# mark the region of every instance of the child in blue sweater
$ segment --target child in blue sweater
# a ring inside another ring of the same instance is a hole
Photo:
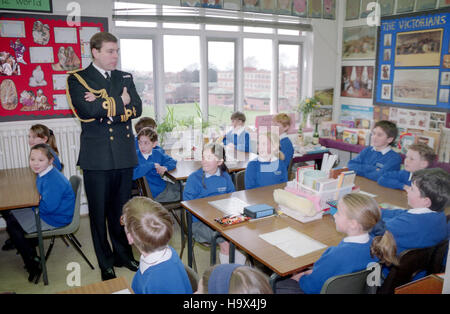
[[[148,127],[156,131],[157,130],[157,126],[156,122],[153,118],[149,117],[141,117],[138,121],[134,126],[136,134],[135,141],[135,145],[137,152],[139,149],[138,139],[137,135],[143,128]],[[164,149],[157,145],[153,148],[159,150],[163,153],[165,153]]]
[[[450,199],[450,174],[439,168],[429,168],[416,171],[413,175],[411,180],[412,184],[407,189],[408,204],[413,209],[405,210],[401,209],[393,210],[382,210],[382,221],[372,230],[372,234],[376,235],[385,230],[389,230],[394,236],[396,240],[399,254],[406,249],[430,247],[436,245],[443,240],[448,238],[448,228],[445,213],[443,212],[447,203]]]
[[[381,176],[390,171],[396,171],[400,170],[401,160],[401,155],[390,149],[393,144],[398,132],[396,125],[389,121],[383,120],[376,123],[372,132],[371,141],[372,145],[363,149],[359,155],[349,161],[348,166],[349,170],[354,170],[357,175],[365,177],[372,180],[377,181]]]
[[[278,127],[280,139],[280,150],[284,155],[285,159],[283,161],[289,174],[289,170],[288,168],[294,154],[294,148],[292,143],[288,136],[287,132],[291,125],[291,120],[289,116],[285,113],[280,113],[273,117],[274,125]]]
[[[53,156],[50,147],[46,144],[37,144],[31,148],[29,160],[32,171],[37,174],[36,185],[38,191],[40,195],[39,210],[42,231],[49,230],[65,226],[72,222],[75,204],[75,195],[70,183],[64,175],[53,166]],[[35,219],[34,208],[26,208],[12,211],[6,218],[7,230],[13,243],[22,257],[29,275],[28,280],[33,281],[40,273],[40,263],[35,250],[35,246],[32,240],[25,238],[25,233],[32,233],[37,231]]]
[[[58,156],[59,152],[56,143],[56,139],[53,131],[46,126],[42,124],[35,124],[30,128],[28,136],[29,146],[31,147],[37,144],[44,143],[49,145],[51,149],[51,152],[53,156],[53,165],[57,170],[62,171],[63,166]]]
[[[368,196],[358,193],[351,193],[342,197],[339,201],[337,207],[337,211],[334,217],[336,225],[336,230],[347,235],[337,246],[328,248],[314,264],[312,269],[297,274],[288,279],[283,280],[277,283],[276,288],[276,293],[296,293],[319,294],[325,281],[334,276],[356,272],[366,269],[372,262],[379,262],[387,264],[397,264],[395,240],[389,230],[380,236],[374,238],[368,233],[372,228],[381,218],[380,208],[375,200]]]
[[[265,133],[260,133],[258,141],[258,157],[248,163],[245,173],[245,189],[250,189],[287,182],[288,178],[287,169],[283,161],[284,159],[284,154],[279,151],[279,138],[277,134],[272,132]]]
[[[146,176],[153,198],[158,202],[172,202],[180,200],[181,195],[179,182],[173,183],[163,180],[162,177],[166,171],[172,170],[176,168],[177,161],[159,150],[155,149],[158,138],[157,132],[152,129],[147,127],[142,129],[138,134],[139,150],[137,153],[138,159],[138,164],[135,168],[133,174],[133,180]]]
[[[234,192],[235,188],[225,163],[226,156],[223,144],[209,143],[203,147],[202,167],[190,175],[187,179],[183,194],[183,200],[190,200]],[[198,242],[205,243],[210,243],[214,231],[195,217],[192,217],[192,230],[194,239]],[[229,243],[222,238],[217,239],[220,248],[219,259],[221,263],[228,263],[229,259]],[[245,257],[236,249],[236,262],[241,264],[245,263]]]
[[[250,148],[250,138],[249,134],[245,129],[245,125],[246,117],[244,113],[237,111],[231,115],[231,121],[232,129],[227,133],[223,139],[223,144],[226,146],[230,146],[234,148],[239,151],[249,152]]]
[[[395,189],[405,190],[411,186],[411,179],[413,172],[423,169],[427,168],[436,160],[436,155],[431,147],[424,143],[417,143],[409,146],[406,155],[404,162],[404,170],[396,171],[392,171],[384,173],[378,180],[378,184],[387,187]]]
[[[125,231],[129,244],[134,244],[141,254],[139,268],[134,277],[132,283],[132,288],[135,294],[191,294],[193,291],[187,274],[183,264],[175,250],[168,244],[173,234],[173,223],[169,212],[160,204],[146,197],[134,197],[125,204],[123,208],[123,214],[121,218],[121,223],[125,226]]]
[[[46,126],[42,124],[35,124],[31,126],[28,135],[28,143],[30,148],[37,144],[42,144],[40,143],[48,144],[50,148],[50,151],[53,157],[53,165],[57,170],[62,171],[63,165],[60,160],[58,154],[59,153],[57,148],[55,135],[54,135],[53,131]],[[10,239],[7,239],[1,250],[9,250],[14,249],[14,245]],[[0,214],[6,221],[8,215],[10,215],[10,211],[3,211]]]

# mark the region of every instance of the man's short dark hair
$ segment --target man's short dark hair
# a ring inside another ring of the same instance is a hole
[[[103,44],[103,42],[112,42],[117,43],[118,41],[117,37],[116,37],[112,34],[108,32],[98,32],[91,37],[90,42],[90,48],[92,52],[92,49],[100,50]]]

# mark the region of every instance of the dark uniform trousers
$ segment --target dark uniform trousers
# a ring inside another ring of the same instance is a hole
[[[133,134],[131,120],[142,115],[142,104],[135,87],[131,74],[117,70],[111,71],[111,78],[109,82],[92,64],[85,69],[77,72],[85,82],[84,84],[73,74],[68,77],[69,99],[81,121],[80,150],[78,164],[83,171],[84,184],[89,208],[90,224],[93,242],[99,265],[102,270],[112,267],[115,263],[119,264],[128,263],[133,257],[131,247],[128,243],[124,230],[120,223],[120,217],[122,213],[122,208],[131,195],[133,169],[138,163]],[[99,91],[103,89],[107,91],[109,95],[98,97],[95,101],[89,102],[84,99],[85,93],[92,90]],[[124,105],[121,98],[124,87],[126,87],[131,99],[130,104]],[[108,233],[111,243],[112,249],[108,241]]]

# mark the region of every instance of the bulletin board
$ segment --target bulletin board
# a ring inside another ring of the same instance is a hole
[[[66,86],[67,72],[88,66],[91,61],[91,56],[89,42],[92,35],[100,31],[108,31],[108,18],[81,17],[79,25],[70,26],[67,21],[67,16],[27,14],[14,14],[2,13],[0,19],[0,122],[11,121],[72,117],[72,112],[68,104],[66,96]]]
[[[381,17],[381,23],[378,29],[378,37],[376,63],[376,78],[374,100],[375,105],[434,111],[450,111],[449,101],[450,81],[450,14],[448,8],[439,10],[385,17]]]

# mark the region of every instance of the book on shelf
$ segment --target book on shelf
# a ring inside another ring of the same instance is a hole
[[[353,144],[357,144],[358,142],[358,134],[356,129],[347,128],[345,129],[344,129],[342,138],[345,143]]]

